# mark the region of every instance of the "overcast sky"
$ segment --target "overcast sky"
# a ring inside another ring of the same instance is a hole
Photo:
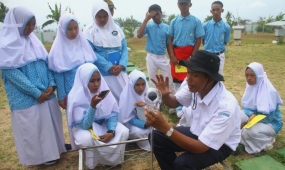
[[[46,16],[51,13],[48,7],[47,3],[49,2],[53,9],[55,3],[61,3],[63,11],[69,5],[74,14],[78,19],[82,28],[84,24],[89,24],[92,20],[92,15],[91,15],[93,3],[98,0],[32,0],[0,0],[2,2],[9,8],[11,8],[20,5],[24,5],[28,7],[35,15],[37,20],[37,25],[42,25],[46,20],[47,22]],[[268,17],[270,15],[276,16],[277,14],[281,12],[285,13],[285,0],[222,0],[224,7],[225,12],[222,15],[223,18],[228,10],[235,15],[233,16],[238,16],[244,19],[249,19],[253,21],[257,21],[260,16],[264,17]],[[173,14],[179,14],[180,12],[177,6],[177,0],[113,0],[116,8],[114,18],[118,18],[119,17],[124,18],[132,16],[137,20],[142,22],[144,18],[149,6],[153,4],[157,4],[161,6],[163,11],[168,15]],[[211,3],[215,0],[192,0],[192,6],[190,9],[190,13],[199,18],[203,22],[207,15],[211,15],[210,12]],[[57,28],[55,24],[46,27],[46,29],[52,29]]]

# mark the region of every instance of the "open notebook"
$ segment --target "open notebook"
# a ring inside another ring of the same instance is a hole
[[[257,123],[266,117],[265,115],[258,115],[256,116],[248,123],[243,127],[245,128],[250,128]]]

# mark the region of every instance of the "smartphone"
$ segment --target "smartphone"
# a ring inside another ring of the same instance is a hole
[[[99,95],[98,96],[98,97],[103,98],[105,98],[110,91],[111,90],[103,90],[105,91],[101,91]]]

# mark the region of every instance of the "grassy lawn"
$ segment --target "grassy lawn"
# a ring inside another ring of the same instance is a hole
[[[255,61],[262,63],[266,72],[268,77],[271,81],[281,96],[284,102],[285,100],[285,54],[285,45],[277,45],[271,44],[271,41],[275,39],[274,34],[248,34],[242,36],[242,46],[233,46],[233,42],[230,42],[225,53],[226,57],[224,72],[225,81],[224,83],[228,90],[234,94],[238,101],[240,102],[244,91],[246,82],[245,83],[244,70],[248,64]],[[10,112],[6,96],[3,85],[2,78],[0,81],[0,137],[0,169],[28,169],[32,170],[39,169],[48,169],[52,170],[57,169],[78,169],[78,152],[71,152],[63,154],[60,160],[57,164],[50,166],[24,166],[19,164],[11,127]],[[145,61],[146,54],[145,49],[145,43],[146,39],[128,38],[128,45],[132,50],[129,54],[129,60],[142,69],[142,71],[147,72]],[[122,164],[121,168],[116,169],[133,170],[150,169],[150,158],[132,161]],[[276,154],[275,150],[285,147],[285,130],[282,130],[277,137],[277,141],[274,146],[273,150],[267,153],[285,165],[285,159]],[[266,154],[265,152],[255,155],[250,155],[244,152],[237,156],[231,156],[225,161],[228,165],[233,166],[235,162],[253,157],[260,156]],[[172,124],[178,123],[174,115],[170,116],[165,112],[165,118]],[[67,142],[69,141],[68,137],[65,114],[63,117],[65,125],[64,124],[64,129]],[[280,109],[283,114],[283,123],[284,119],[285,107],[281,105]],[[48,51],[52,44],[45,44]],[[155,169],[159,169],[155,161]],[[99,167],[98,169],[104,169],[104,167]]]

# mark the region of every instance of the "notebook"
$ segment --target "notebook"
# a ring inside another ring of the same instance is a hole
[[[248,123],[243,127],[245,128],[250,128],[257,123],[266,117],[265,115],[258,115],[256,116]]]
[[[187,68],[184,66],[180,65],[176,65],[175,68],[175,73],[186,73],[187,72]]]
[[[95,134],[93,131],[93,129],[89,129],[90,133],[91,133],[91,137],[95,140],[99,140],[101,139],[97,136]]]
[[[120,52],[118,51],[114,52],[111,52],[107,54],[108,61],[109,61],[114,65],[118,65],[120,60]]]

